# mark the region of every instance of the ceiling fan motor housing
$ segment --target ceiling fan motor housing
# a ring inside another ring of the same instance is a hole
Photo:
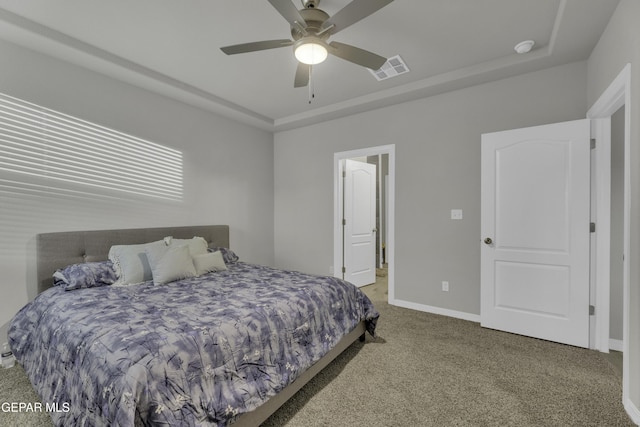
[[[291,33],[294,40],[298,40],[306,36],[316,36],[325,41],[329,36],[329,30],[319,35],[322,25],[330,17],[327,13],[319,9],[311,8],[306,8],[299,11],[306,24],[306,29],[301,26],[293,25],[291,27]]]

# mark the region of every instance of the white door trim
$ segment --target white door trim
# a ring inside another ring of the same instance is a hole
[[[591,293],[590,304],[595,307],[595,313],[591,320],[590,348],[607,353],[609,352],[610,322],[610,249],[611,179],[611,117],[604,118],[592,118],[591,123],[591,135],[596,141],[592,174],[592,214],[591,221],[596,223],[596,232],[591,235],[592,252],[591,261]]]
[[[620,107],[625,106],[625,119],[624,142],[625,149],[624,202],[624,238],[623,289],[624,298],[623,309],[623,403],[629,415],[637,414],[638,410],[629,399],[629,361],[633,355],[629,355],[629,317],[630,265],[628,261],[630,252],[630,231],[631,181],[630,177],[631,101],[631,64],[627,64],[619,74],[588,111],[587,118],[594,119],[594,129],[596,138],[606,132],[606,127],[610,127],[610,118]],[[596,325],[595,348],[605,352],[609,352],[609,275],[597,272],[609,271],[610,265],[609,243],[610,239],[610,229],[603,226],[600,230],[596,229],[598,236],[596,244],[596,299],[595,303],[596,317]],[[596,221],[603,217],[610,217],[610,188],[595,188],[601,192],[596,195]],[[610,144],[609,153],[599,152],[596,145],[596,180],[603,178],[608,182],[610,178]],[[639,418],[631,416],[637,423]],[[608,177],[598,176],[608,173]]]
[[[386,256],[388,265],[388,300],[393,302],[394,298],[395,256],[394,258],[395,243],[395,144],[373,147],[334,153],[334,217],[333,221],[334,225],[334,276],[342,279],[342,274],[341,270],[343,257],[342,215],[343,191],[340,181],[343,161],[350,158],[368,156],[388,154],[389,168],[389,190],[387,196],[388,211],[387,222],[388,223],[387,234]]]

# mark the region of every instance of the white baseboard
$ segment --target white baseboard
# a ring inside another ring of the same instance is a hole
[[[623,350],[623,340],[609,339],[609,349],[612,350],[622,352]]]
[[[479,315],[463,312],[432,306],[420,304],[402,300],[395,299],[389,301],[389,304],[401,307],[434,314],[442,315],[469,321],[480,323],[480,317]]]
[[[640,425],[640,410],[635,406],[631,400],[627,398],[623,403],[625,409],[627,413],[631,419],[636,425]]]

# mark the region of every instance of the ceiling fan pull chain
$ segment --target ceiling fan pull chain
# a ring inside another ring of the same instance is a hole
[[[308,103],[310,104],[312,103],[312,99],[315,98],[315,92],[314,94],[312,75],[312,70],[313,66],[311,65],[309,65],[309,83],[308,87],[309,91],[309,98]]]

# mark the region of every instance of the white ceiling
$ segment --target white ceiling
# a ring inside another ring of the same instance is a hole
[[[291,47],[230,56],[221,52],[218,47],[261,40],[290,38],[289,25],[267,0],[0,0],[0,38],[65,60],[119,79],[268,130],[283,130],[552,66],[587,59],[617,5],[617,0],[396,0],[374,14],[335,35],[330,39],[357,46],[386,57],[401,55],[411,72],[380,83],[364,68],[334,57],[313,68],[314,101],[308,104],[308,89],[292,87],[296,65]],[[346,5],[350,0],[321,0],[319,7],[332,15]],[[512,49],[519,41],[533,39],[537,43],[531,54],[519,55]],[[300,0],[292,0],[296,6],[302,7]]]

